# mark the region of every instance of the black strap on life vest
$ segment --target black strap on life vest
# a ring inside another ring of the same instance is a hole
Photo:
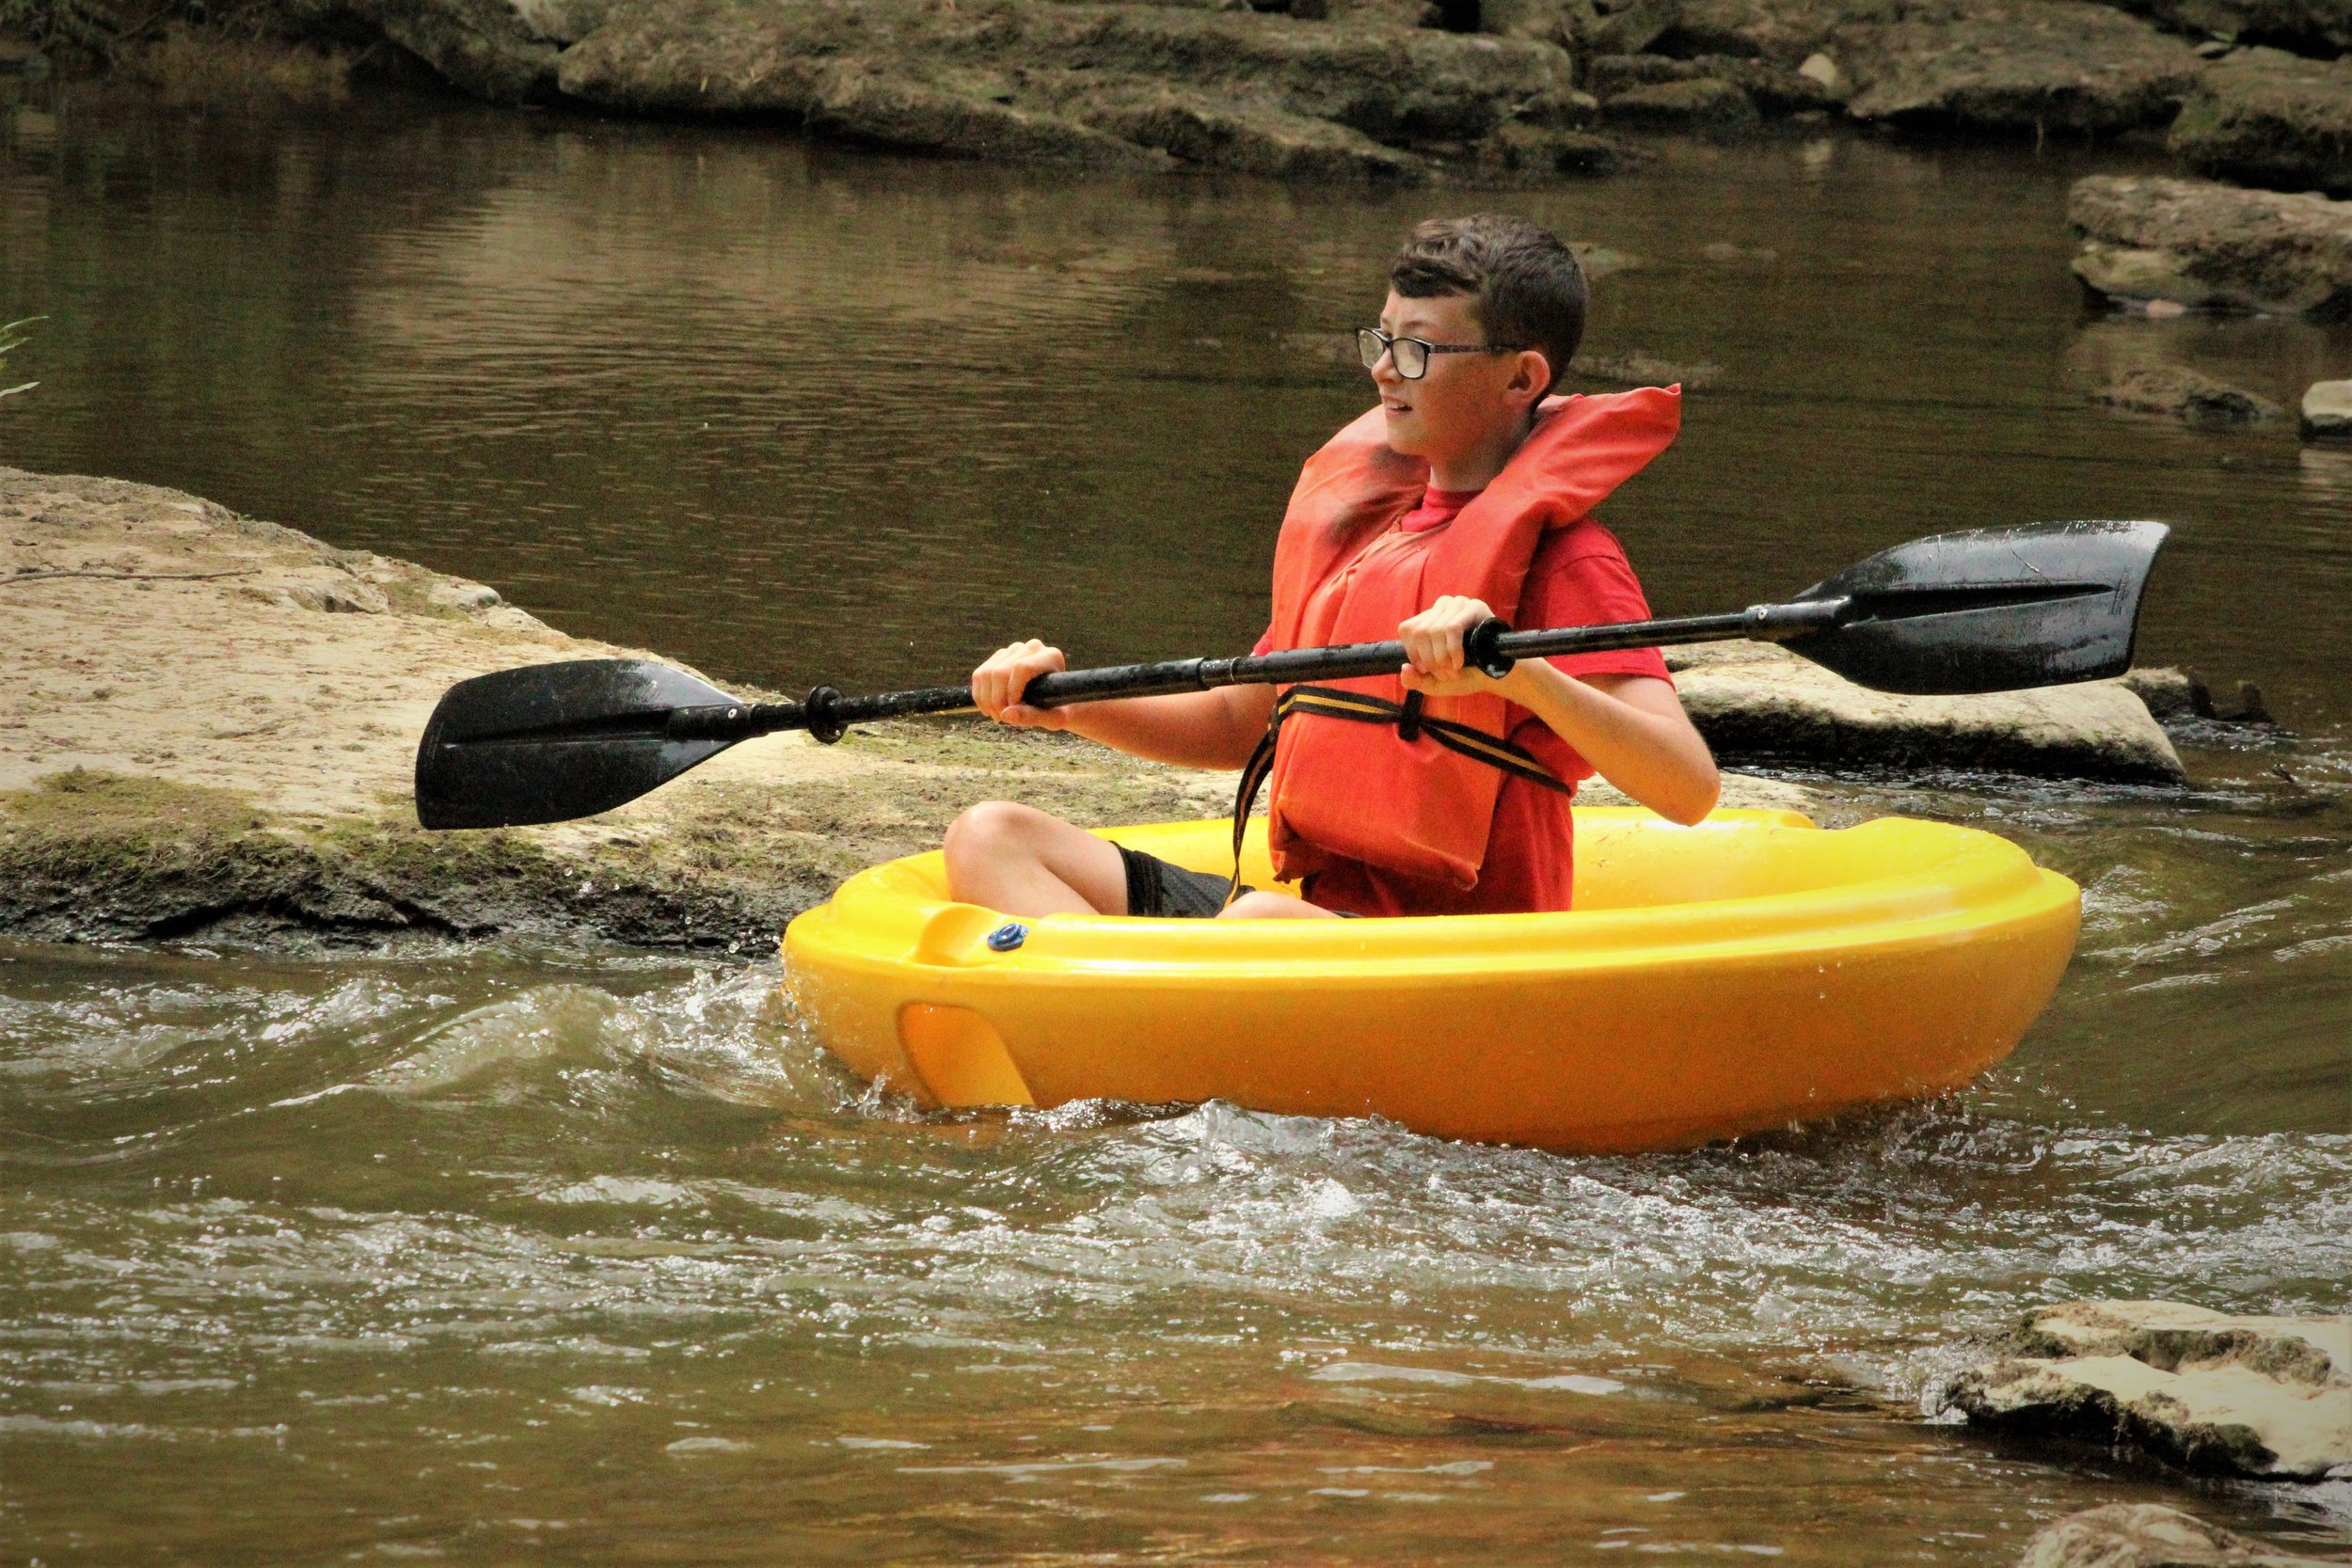
[[[1300,684],[1284,690],[1274,706],[1269,723],[1240,775],[1233,816],[1232,839],[1233,868],[1224,903],[1229,906],[1238,895],[1242,847],[1250,811],[1273,767],[1279,730],[1286,719],[1298,714],[1395,726],[1401,739],[1408,744],[1424,737],[1453,752],[1557,792],[1569,794],[1571,789],[1533,754],[1509,740],[1454,721],[1425,716],[1423,693],[1410,692],[1401,705],[1374,695]]]

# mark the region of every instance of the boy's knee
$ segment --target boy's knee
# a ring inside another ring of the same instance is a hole
[[[984,801],[966,809],[951,822],[944,838],[943,849],[951,862],[999,853],[1023,836],[1024,817],[1033,814],[1031,809],[1008,801]]]
[[[952,821],[942,844],[951,870],[1024,855],[1041,857],[1049,831],[1058,825],[1058,820],[1043,811],[1015,802],[993,800],[972,805]]]

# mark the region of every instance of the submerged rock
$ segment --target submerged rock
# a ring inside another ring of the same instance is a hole
[[[1592,119],[1593,102],[1574,88],[1570,56],[1549,43],[1423,30],[1346,29],[1282,15],[1145,5],[1023,4],[1018,0],[970,0],[953,8],[909,0],[810,0],[784,7],[751,0],[687,0],[619,11],[562,55],[560,85],[566,94],[608,108],[671,113],[783,116],[879,143],[963,154],[1117,163],[1164,156],[1201,166],[1310,178],[1420,179],[1425,168],[1411,148],[1475,144],[1507,126],[1572,131]]]
[[[2280,415],[2278,404],[2196,371],[2177,366],[2151,366],[2128,372],[2090,392],[2092,400],[2110,407],[2132,412],[2168,416],[2190,424],[2208,426],[2235,425],[2267,422]]]
[[[2071,1515],[2042,1528],[2030,1540],[2017,1568],[2339,1568],[2326,1560],[2274,1553],[2259,1543],[2161,1504],[2113,1504]]]
[[[1847,112],[1863,120],[1937,121],[2003,133],[2112,133],[2169,120],[2195,80],[2201,63],[2188,44],[2124,13],[2082,0],[1931,0],[1901,7],[1897,20],[1865,21],[1837,30],[1834,60],[1855,87]]]
[[[1945,1400],[1975,1422],[2011,1431],[2077,1435],[2128,1444],[2195,1470],[2300,1481],[2352,1475],[2352,1318],[2236,1317],[2165,1301],[2073,1302],[2035,1311],[2009,1337],[2000,1357],[1963,1372],[1946,1386]]]
[[[1848,768],[1987,769],[2039,775],[2173,784],[2185,778],[2178,754],[2141,700],[2120,682],[2108,681],[1974,696],[1912,697],[1871,691],[1772,644],[1735,641],[1668,650],[1668,662],[1693,722],[1725,762],[1782,761]]]
[[[2327,61],[2306,59],[2273,49],[2240,50],[2207,66],[2172,127],[2169,145],[2185,163],[2201,174],[2288,190],[2318,190],[2340,196],[2352,190],[2352,59]]]
[[[2315,195],[2247,190],[2205,181],[2158,177],[2091,176],[2076,182],[2070,196],[2069,220],[2083,238],[2073,269],[2088,288],[2121,302],[2173,301],[2185,307],[2334,318],[2352,306],[2352,205]]]

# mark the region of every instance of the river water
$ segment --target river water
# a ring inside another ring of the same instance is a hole
[[[2352,372],[2344,328],[2092,317],[2066,276],[2065,185],[2130,153],[1921,150],[1827,135],[1679,149],[1616,181],[1512,191],[1391,194],[972,167],[813,148],[777,132],[633,125],[370,99],[326,121],[163,115],[82,89],[0,108],[0,318],[46,314],[8,370],[43,385],[0,407],[0,461],[172,483],[324,535],[485,579],[564,628],[657,647],[729,678],[870,688],[951,676],[994,640],[1036,630],[1091,661],[1245,648],[1262,623],[1269,528],[1299,455],[1364,401],[1343,335],[1376,311],[1381,257],[1427,211],[1508,204],[1596,248],[1595,352],[1700,366],[1682,445],[1609,510],[1662,612],[1723,609],[1789,591],[1880,546],[1937,529],[2047,517],[2162,515],[2179,526],[2151,599],[2141,655],[2260,684],[2280,724],[2184,730],[2191,788],[2125,790],[1972,777],[1828,780],[1840,818],[1900,810],[1993,827],[2086,885],[2083,947],[2057,1002],[2010,1062],[1948,1101],[1678,1156],[1572,1159],[1212,1106],[928,1118],[848,1079],[774,999],[773,965],[516,945],[388,957],[0,947],[0,1561],[1604,1562],[1647,1559],[2008,1564],[2039,1522],[2101,1501],[2161,1497],[2305,1550],[2352,1541],[2352,1487],[2184,1486],[2084,1450],[2017,1449],[1931,1418],[1969,1336],[2067,1295],[2172,1296],[2231,1310],[2343,1311],[2352,1240],[2352,462],[2270,433],[2205,433],[2094,411],[2079,389],[2104,369],[2177,356],[2290,404],[2310,379]]]

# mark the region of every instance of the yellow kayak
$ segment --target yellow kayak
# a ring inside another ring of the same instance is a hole
[[[1962,1086],[2011,1050],[2052,994],[2074,948],[2080,890],[1998,836],[1950,825],[1894,817],[1828,832],[1795,812],[1724,811],[1689,829],[1637,810],[1577,808],[1576,910],[1563,913],[1299,922],[1174,921],[1057,915],[1025,921],[949,900],[936,851],[865,870],[790,925],[783,941],[790,990],[801,1015],[852,1070],[932,1106],[1053,1105],[1091,1097],[1151,1103],[1223,1099],[1265,1111],[1327,1117],[1379,1116],[1427,1134],[1595,1152],[1677,1148]],[[1198,870],[1226,871],[1231,824],[1209,821],[1104,830],[1104,836]],[[1245,855],[1244,879],[1273,886],[1258,823]]]

